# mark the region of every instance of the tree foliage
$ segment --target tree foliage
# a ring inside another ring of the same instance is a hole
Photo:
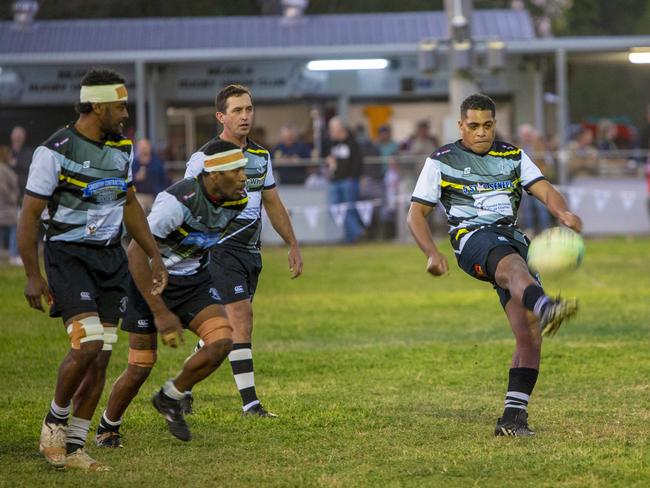
[[[501,8],[510,8],[514,5],[521,5],[530,11],[539,29],[544,30],[547,23],[552,27],[552,32],[559,36],[648,34],[650,23],[650,0],[474,0],[474,7],[478,9]],[[37,19],[113,18],[255,15],[277,14],[281,12],[281,0],[240,0],[236,2],[211,0],[174,1],[120,0],[41,0]],[[443,10],[444,0],[311,0],[308,4],[306,14],[382,12]],[[15,0],[0,0],[0,19],[10,20],[12,16],[12,6]]]

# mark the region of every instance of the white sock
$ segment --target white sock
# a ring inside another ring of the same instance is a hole
[[[173,399],[178,400],[182,400],[185,396],[184,392],[179,391],[175,386],[172,380],[170,380],[165,383],[163,390],[164,394]]]
[[[53,416],[58,418],[62,420],[67,420],[70,414],[71,410],[71,403],[66,407],[61,407],[57,405],[54,398],[51,403],[50,411]]]
[[[91,421],[72,416],[70,419],[66,432],[66,444],[73,444],[79,448],[83,448],[89,431]]]

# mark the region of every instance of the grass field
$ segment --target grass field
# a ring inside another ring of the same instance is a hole
[[[68,343],[60,323],[28,308],[22,297],[22,270],[0,268],[0,392],[0,486],[166,487],[313,486],[528,486],[571,487],[650,486],[650,238],[589,240],[584,268],[572,276],[545,282],[548,290],[580,297],[582,309],[576,319],[564,325],[557,336],[544,344],[541,374],[530,405],[531,424],[539,434],[533,439],[493,438],[494,422],[501,411],[513,341],[496,296],[488,285],[471,279],[453,264],[450,276],[434,279],[424,273],[425,261],[415,246],[369,245],[354,247],[313,247],[304,249],[305,273],[298,281],[289,281],[284,249],[265,249],[265,267],[256,301],[255,361],[258,390],[266,406],[281,416],[279,420],[245,419],[239,415],[240,404],[228,363],[195,389],[195,415],[187,417],[195,439],[187,445],[172,438],[148,401],[163,380],[174,374],[194,343],[190,335],[182,350],[161,349],[156,369],[125,417],[122,429],[125,449],[105,451],[91,446],[89,452],[115,469],[108,473],[54,472],[37,453],[40,424],[51,399],[56,370]],[[109,371],[107,390],[126,364],[126,342],[121,334]]]

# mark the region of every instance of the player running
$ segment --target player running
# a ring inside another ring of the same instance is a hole
[[[191,435],[184,417],[184,393],[217,369],[232,348],[232,330],[223,308],[218,302],[207,267],[210,251],[218,242],[248,201],[245,191],[246,175],[244,169],[247,161],[239,147],[224,141],[216,141],[205,149],[201,172],[197,177],[184,179],[159,194],[154,203],[148,221],[170,275],[167,289],[159,296],[151,295],[151,271],[146,255],[137,243],[131,243],[128,250],[132,279],[129,289],[129,303],[122,328],[129,333],[129,352],[127,368],[114,384],[97,432],[96,445],[106,447],[121,447],[119,428],[125,411],[151,372],[157,357],[157,331],[165,344],[175,348],[182,340],[183,328],[188,328],[204,341],[205,346],[189,358],[178,375],[168,381],[153,397],[153,405],[165,419],[172,435],[183,441],[190,441]]]

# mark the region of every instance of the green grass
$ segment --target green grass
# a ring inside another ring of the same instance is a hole
[[[189,334],[182,350],[161,349],[155,370],[127,413],[122,426],[125,449],[104,451],[91,446],[89,452],[115,469],[109,473],[53,472],[37,452],[40,423],[52,396],[56,370],[69,344],[60,322],[29,309],[22,298],[22,271],[0,268],[0,381],[0,486],[166,487],[239,486],[528,486],[568,487],[650,486],[650,274],[648,270],[650,238],[589,240],[584,267],[570,276],[545,281],[548,290],[580,297],[582,309],[576,319],[564,325],[557,337],[545,342],[540,377],[530,405],[531,425],[539,432],[535,439],[493,438],[492,430],[502,407],[513,340],[492,287],[467,277],[453,262],[450,276],[434,279],[424,273],[425,261],[415,246],[369,245],[354,247],[313,247],[304,249],[304,277],[289,281],[284,249],[265,249],[264,270],[255,303],[256,321],[254,348],[258,391],[267,407],[281,416],[279,420],[245,419],[239,415],[239,399],[227,364],[194,390],[196,413],[188,419],[195,439],[186,445],[172,438],[148,401],[162,382],[175,373],[194,343]],[[107,390],[126,364],[126,339],[122,333],[110,366]]]

